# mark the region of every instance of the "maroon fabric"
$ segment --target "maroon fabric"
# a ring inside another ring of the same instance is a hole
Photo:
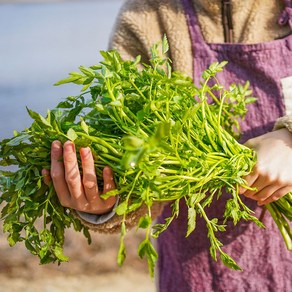
[[[234,271],[225,267],[219,259],[217,263],[209,256],[209,243],[205,221],[197,217],[197,226],[194,232],[187,238],[185,237],[187,224],[187,208],[183,202],[180,207],[180,215],[158,239],[159,261],[159,292],[195,291],[238,292],[244,291],[255,292],[263,292],[267,291],[284,292],[292,291],[292,253],[288,252],[281,236],[270,215],[266,214],[264,221],[267,230],[262,230],[253,223],[241,222],[235,228],[230,221],[227,232],[219,236],[220,241],[224,244],[223,250],[232,256],[244,271]],[[271,130],[276,118],[285,115],[285,109],[281,88],[280,78],[292,76],[292,35],[282,39],[264,43],[254,44],[209,44],[205,42],[201,33],[191,0],[182,0],[189,25],[189,31],[192,39],[194,60],[194,83],[199,84],[201,74],[212,62],[227,60],[228,64],[223,72],[218,75],[219,82],[227,87],[232,83],[245,83],[246,79],[250,81],[254,96],[258,97],[258,101],[250,106],[246,119],[242,124],[242,142]],[[222,211],[224,207],[224,201],[217,204],[208,212],[208,216],[222,218]],[[254,201],[244,198],[244,202],[259,216],[262,210]],[[170,207],[166,207],[158,222],[163,222],[163,218],[169,217],[171,213]],[[286,17],[286,22],[291,23],[291,17],[287,19],[289,9],[281,16]]]

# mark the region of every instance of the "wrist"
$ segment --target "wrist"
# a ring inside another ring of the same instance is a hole
[[[277,119],[274,125],[273,131],[278,130],[284,128],[285,128],[290,132],[292,132],[292,115],[287,115],[282,117],[281,117]]]
[[[80,218],[89,223],[97,225],[100,224],[102,224],[110,220],[115,214],[115,209],[117,206],[119,202],[119,198],[118,196],[115,204],[112,209],[108,212],[103,214],[93,214],[80,211],[76,211]]]

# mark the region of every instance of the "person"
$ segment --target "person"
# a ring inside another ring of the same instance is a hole
[[[292,79],[292,1],[264,0],[229,1],[225,0],[127,0],[118,17],[110,42],[110,47],[118,50],[125,59],[132,59],[141,54],[142,62],[147,62],[150,58],[149,48],[166,34],[168,38],[173,69],[192,76],[195,84],[199,84],[201,74],[212,62],[227,60],[228,64],[218,78],[220,83],[227,87],[232,83],[244,83],[249,79],[254,96],[258,97],[258,101],[250,106],[245,120],[241,123],[242,135],[241,141],[257,152],[257,163],[251,174],[246,177],[247,185],[255,189],[240,188],[244,203],[254,211],[256,216],[260,216],[264,205],[276,200],[292,190],[292,97],[291,93]],[[181,202],[179,216],[158,239],[158,291],[183,291],[292,291],[292,259],[271,216],[265,215],[263,221],[267,229],[260,229],[254,223],[242,222],[235,227],[227,221],[228,230],[220,235],[219,239],[224,245],[224,251],[231,255],[244,270],[240,272],[226,268],[220,261],[216,262],[210,257],[206,226],[199,218],[194,232],[186,239],[187,213],[186,206]],[[60,201],[64,206],[75,209],[83,223],[101,232],[110,233],[119,231],[119,218],[112,209],[120,202],[117,196],[104,201],[99,198],[100,194],[115,188],[112,170],[106,167],[103,174],[104,189],[99,191],[90,148],[81,149],[83,175],[81,179],[74,144],[68,141],[63,145],[56,140],[52,145],[51,154],[52,161],[51,172],[44,171],[46,182],[52,180]],[[166,205],[161,212],[157,209],[158,223],[171,214],[170,206]],[[210,212],[210,216],[216,217],[225,205],[218,203]],[[142,209],[131,215],[127,223],[129,227],[134,225]]]

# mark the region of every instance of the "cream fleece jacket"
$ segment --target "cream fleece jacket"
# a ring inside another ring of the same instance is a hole
[[[123,6],[117,19],[110,41],[109,47],[117,49],[125,59],[134,59],[137,55],[141,55],[142,61],[147,63],[150,58],[150,53],[149,48],[155,43],[161,40],[164,34],[167,35],[170,47],[170,57],[173,62],[173,69],[187,74],[193,77],[191,39],[189,35],[188,28],[182,5],[180,0],[127,0]],[[291,31],[288,26],[279,26],[278,19],[281,13],[284,8],[283,1],[277,0],[232,0],[232,14],[234,26],[233,33],[234,42],[239,43],[257,43],[271,41],[288,35]],[[206,42],[211,43],[224,43],[224,38],[221,11],[221,0],[192,0],[197,13],[201,30]],[[110,220],[105,223],[97,225],[92,224],[82,219],[83,224],[88,226],[92,229],[105,233],[111,233],[119,231],[121,218],[115,214]],[[139,218],[145,214],[148,209],[144,206],[129,215],[126,223],[128,228],[136,225]],[[153,206],[153,216],[158,215],[162,208],[161,204]],[[286,121],[281,120],[276,129],[285,126]]]
[[[120,52],[125,59],[130,59],[135,57],[139,54],[144,62],[148,61],[150,57],[149,47],[162,39],[163,34],[167,35],[170,46],[170,57],[173,62],[173,69],[193,76],[191,40],[189,36],[188,28],[182,5],[180,0],[128,0],[124,5],[119,15],[110,40],[110,47],[115,48]],[[232,0],[232,14],[234,26],[234,42],[239,43],[256,43],[269,41],[286,36],[291,32],[289,26],[279,26],[278,19],[284,6],[281,0]],[[197,13],[202,33],[207,43],[224,43],[224,38],[221,11],[221,0],[192,0]]]

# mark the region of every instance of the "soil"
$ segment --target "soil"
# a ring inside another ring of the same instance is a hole
[[[0,230],[0,280],[1,286],[0,291],[19,292],[70,292],[80,291],[89,292],[111,292],[115,291],[126,292],[148,292],[155,291],[155,284],[149,275],[146,261],[139,258],[137,254],[137,248],[139,243],[143,238],[143,234],[132,231],[128,234],[126,243],[127,251],[127,257],[123,266],[119,268],[116,262],[116,258],[119,242],[119,235],[104,235],[92,233],[92,242],[89,246],[86,239],[81,233],[69,229],[66,233],[66,239],[64,249],[64,253],[71,258],[68,263],[63,263],[59,266],[55,264],[40,265],[38,258],[27,251],[23,243],[18,243],[15,247],[10,247],[6,239],[7,234],[3,234],[2,228]]]

